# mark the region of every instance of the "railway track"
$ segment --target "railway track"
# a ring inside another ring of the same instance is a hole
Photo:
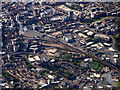
[[[52,42],[58,43],[57,44],[60,44],[67,47],[70,49],[79,53],[81,53],[84,54],[92,58],[93,60],[98,61],[100,63],[104,65],[109,67],[116,72],[120,72],[120,67],[116,67],[116,66],[102,60],[101,60],[102,59],[93,55],[92,53],[85,52],[82,48],[78,48],[57,38],[54,37],[48,37],[51,38]],[[26,54],[26,53],[29,53],[30,54],[30,52],[18,52],[16,54]],[[12,52],[11,53],[9,52],[7,54],[13,54],[13,52]],[[15,54],[15,53],[14,53]],[[32,53],[31,54],[32,54]]]
[[[92,59],[101,63],[105,65],[106,66],[110,67],[112,69],[116,72],[120,72],[120,68],[115,67],[117,66],[112,65],[109,63],[102,60],[98,57],[92,55],[92,52],[91,54],[82,50],[82,49],[76,47],[72,45],[67,43],[61,42],[61,40],[59,40],[63,45],[68,46],[68,47],[74,49],[72,50],[76,50],[82,53],[83,54],[85,54],[92,58]],[[57,38],[57,40],[58,40],[58,39]]]

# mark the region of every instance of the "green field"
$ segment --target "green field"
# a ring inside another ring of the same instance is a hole
[[[103,65],[97,62],[93,62],[90,67],[91,69],[95,69],[98,73],[104,66]]]
[[[97,70],[98,73],[104,66],[100,64],[100,65]]]

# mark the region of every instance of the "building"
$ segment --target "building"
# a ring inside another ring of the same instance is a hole
[[[32,30],[30,31],[29,31],[21,33],[22,35],[32,38],[38,38],[43,36],[43,34],[39,32]]]
[[[78,33],[79,38],[80,37],[86,38],[89,37],[81,33]]]
[[[14,45],[13,47],[13,51],[16,52],[19,50],[19,45]]]
[[[67,36],[63,36],[63,38],[66,42],[70,42],[69,43],[74,41],[72,37]]]
[[[111,38],[109,36],[102,34],[95,34],[95,36],[94,37],[98,39],[101,38],[102,39],[109,40]]]
[[[40,60],[39,56],[34,56],[34,58],[36,61],[40,61],[41,59]]]
[[[29,61],[31,62],[35,62],[35,59],[30,55],[28,58]]]
[[[68,17],[71,19],[73,19],[73,11],[69,11],[68,13]]]

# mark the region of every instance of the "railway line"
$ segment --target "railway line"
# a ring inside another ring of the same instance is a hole
[[[68,43],[66,43],[58,39],[56,40],[60,41],[63,45],[70,47],[68,48],[73,48],[71,49],[76,50],[82,53],[83,54],[85,54],[92,58],[92,59],[101,63],[105,65],[106,66],[110,67],[112,69],[116,72],[120,72],[120,68],[118,68],[115,66],[110,64],[110,63],[103,61],[98,57],[92,55],[92,52],[91,54],[87,52],[85,52],[82,48],[78,48]]]
[[[68,43],[67,43],[60,39],[50,36],[48,37],[52,39],[49,41],[53,40],[52,41],[58,44],[60,43],[61,45],[65,46],[74,51],[80,53],[84,54],[88,56],[94,60],[98,62],[103,64],[104,65],[109,67],[116,72],[120,72],[120,67],[116,67],[116,66],[104,61],[99,58],[101,57],[97,57],[92,54],[93,53],[89,53],[85,51],[84,50],[84,49],[76,47]],[[10,52],[5,53],[8,54],[24,54],[29,53],[27,54],[31,54],[33,53],[27,52],[15,52],[17,53]]]

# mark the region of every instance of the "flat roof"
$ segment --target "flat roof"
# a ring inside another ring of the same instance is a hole
[[[33,37],[38,38],[39,35],[39,37],[43,36],[43,34],[39,32],[32,30],[30,31],[24,32],[23,35],[29,37]]]

